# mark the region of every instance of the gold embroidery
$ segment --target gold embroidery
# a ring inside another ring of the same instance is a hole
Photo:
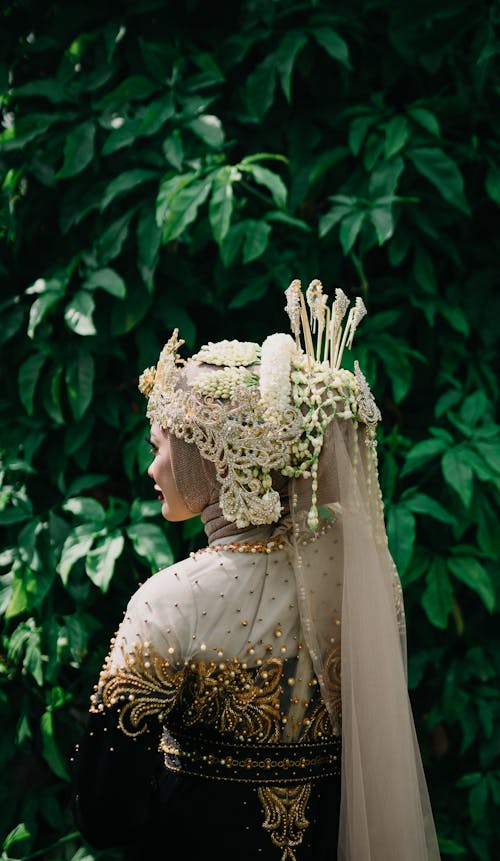
[[[326,690],[326,707],[330,716],[330,721],[335,733],[340,733],[341,715],[341,646],[338,642],[326,656],[324,668],[324,682]]]
[[[295,848],[301,844],[304,832],[309,823],[305,815],[306,808],[311,792],[311,783],[288,788],[283,788],[278,786],[264,787],[259,787],[257,792],[265,814],[263,826],[270,833],[272,841],[282,852],[281,861],[296,861]]]
[[[183,713],[183,721],[185,725],[203,722],[216,727],[222,734],[236,734],[239,740],[248,739],[263,743],[280,740],[280,708],[281,680],[283,672],[283,662],[275,657],[265,661],[258,669],[249,671],[236,659],[222,664],[198,662],[186,671],[186,677],[181,696],[181,704],[188,706]]]
[[[168,660],[163,659],[160,655],[150,653],[146,645],[138,644],[130,654],[125,655],[125,665],[117,670],[109,669],[109,658],[101,673],[96,693],[91,698],[91,711],[98,712],[119,704],[119,726],[127,736],[137,736],[146,730],[146,718],[157,714],[161,722],[165,720],[175,703],[183,680],[184,671],[173,669]]]

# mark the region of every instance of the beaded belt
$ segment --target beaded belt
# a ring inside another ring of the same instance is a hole
[[[160,747],[164,755],[165,767],[169,770],[213,779],[262,783],[302,782],[340,775],[341,757],[341,737],[335,737],[327,742],[284,744],[246,744],[238,745],[211,739],[183,736],[176,731],[176,738],[165,729]]]

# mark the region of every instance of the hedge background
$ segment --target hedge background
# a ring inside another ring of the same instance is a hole
[[[444,858],[496,859],[500,848],[500,691],[498,490],[500,485],[498,405],[498,240],[500,185],[498,2],[354,0],[336,2],[123,0],[119,3],[5,1],[0,9],[0,167],[1,391],[1,523],[0,802],[1,859],[89,860],[116,857],[86,848],[75,831],[69,806],[68,759],[83,727],[89,694],[129,596],[144,578],[203,542],[198,520],[175,526],[162,523],[145,472],[149,461],[143,401],[137,391],[138,376],[178,325],[189,350],[224,337],[259,340],[274,330],[288,331],[283,292],[294,276],[363,297],[368,308],[354,348],[384,414],[379,447],[389,541],[404,583],[408,618],[411,696]]]

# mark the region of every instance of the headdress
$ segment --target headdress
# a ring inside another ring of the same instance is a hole
[[[356,327],[367,311],[358,296],[343,328],[341,324],[350,300],[337,288],[331,310],[317,278],[307,289],[310,323],[299,280],[294,280],[286,292],[288,312],[294,337],[280,333],[270,335],[262,345],[234,340],[206,344],[185,363],[177,353],[184,342],[178,338],[177,328],[162,350],[156,367],[147,368],[140,377],[139,389],[148,399],[147,415],[176,436],[196,446],[202,456],[214,464],[221,488],[219,501],[224,517],[240,527],[278,522],[281,515],[280,496],[272,486],[272,472],[276,471],[289,478],[311,478],[313,491],[308,518],[309,527],[314,533],[319,523],[316,497],[318,464],[326,428],[334,418],[365,424],[367,444],[375,445],[375,433],[380,414],[357,362],[354,373],[340,367],[345,346],[350,349]]]
[[[272,334],[261,344],[236,341],[210,342],[186,362],[179,357],[180,340],[176,329],[163,349],[156,368],[147,368],[138,385],[148,399],[147,416],[186,443],[194,444],[202,457],[213,465],[220,488],[219,502],[225,519],[234,523],[235,533],[249,525],[274,524],[287,536],[286,547],[294,571],[303,638],[333,724],[342,734],[342,791],[338,861],[439,861],[439,850],[407,690],[405,621],[401,584],[387,543],[377,471],[376,428],[381,415],[357,362],[353,372],[341,367],[345,351],[351,348],[355,331],[366,311],[359,296],[352,305],[339,288],[330,305],[319,280],[313,280],[303,296],[300,281],[294,279],[285,293],[292,334]],[[276,476],[288,482],[286,518],[276,486]],[[339,666],[341,681],[341,717],[339,713]]]

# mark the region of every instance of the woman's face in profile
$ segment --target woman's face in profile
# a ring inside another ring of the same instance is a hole
[[[170,441],[168,433],[164,432],[157,422],[153,422],[151,429],[150,444],[154,459],[148,469],[148,475],[154,482],[154,488],[158,494],[158,499],[162,504],[162,515],[166,520],[174,522],[182,521],[196,516],[185,504],[175,484],[172,466]]]

